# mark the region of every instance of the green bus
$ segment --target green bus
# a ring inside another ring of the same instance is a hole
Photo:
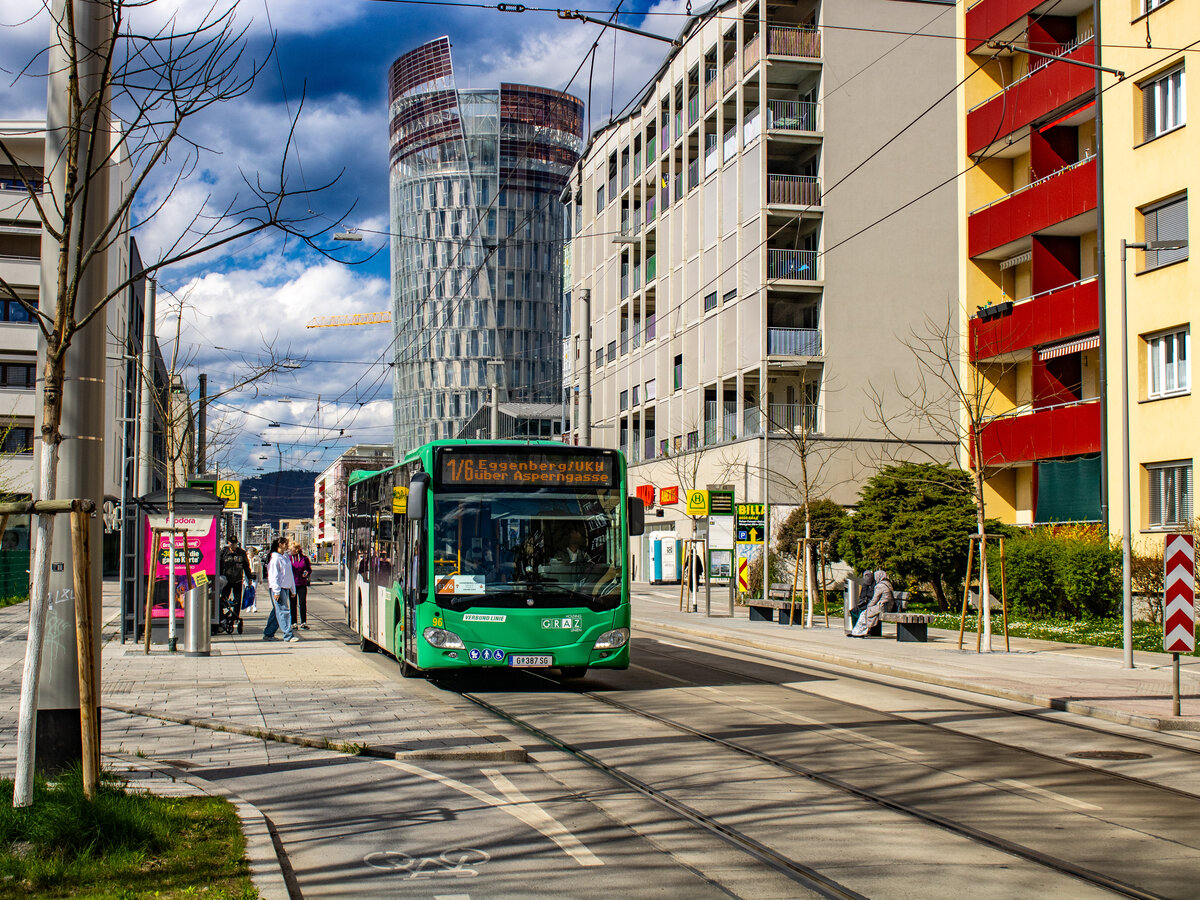
[[[445,669],[497,666],[556,669],[565,677],[580,677],[590,668],[628,668],[630,618],[628,537],[644,531],[643,501],[628,495],[625,459],[619,451],[544,441],[514,442],[443,440],[421,445],[393,467],[377,472],[353,472],[348,481],[345,539],[347,544],[347,620],[365,651],[380,649],[396,657],[405,678]]]

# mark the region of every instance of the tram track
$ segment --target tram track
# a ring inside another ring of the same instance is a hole
[[[1075,719],[1047,718],[1045,712],[1061,712],[1057,710],[1006,708],[986,701],[956,696],[953,702],[998,714],[1018,716],[1042,723],[1136,743],[1193,756],[1200,757],[1200,746],[1192,747],[1139,734],[1119,734]],[[850,680],[942,700],[946,699],[945,693],[908,683],[901,685],[894,680],[861,673],[849,667],[837,668],[817,662],[799,661],[784,654],[774,655],[767,651],[739,648],[737,653],[760,664],[788,668],[801,673],[818,673],[831,677]],[[1174,792],[1193,800],[1200,800],[1200,795],[1104,769],[1100,769],[1066,758],[1023,748],[1032,755],[1092,772],[1099,771],[1140,784]],[[710,663],[689,660],[689,664],[702,666],[712,671],[778,687],[812,697],[821,696],[792,685],[787,685]],[[837,700],[841,704],[854,707],[910,724],[918,724],[960,736],[962,732],[894,713],[876,710],[845,700]],[[689,640],[706,649],[724,654],[730,650],[729,645],[688,635]],[[982,736],[970,735],[975,739],[1009,749],[1011,745]],[[639,653],[646,652],[668,659],[675,659],[673,655],[659,651],[639,649]],[[947,688],[958,693],[971,693],[968,688]],[[665,636],[678,639],[672,632],[660,632]],[[643,627],[642,632],[659,634]]]
[[[1134,898],[1163,898],[1169,896],[1146,890],[1105,873],[966,824],[868,788],[861,787],[831,775],[706,732],[679,721],[637,707],[607,695],[589,691],[572,691],[572,695],[609,707],[745,757],[881,809],[885,809],[1063,875],[1069,876],[1117,895]],[[460,690],[461,697],[594,768],[605,773],[682,818],[718,836],[785,875],[829,897],[861,896],[850,888],[832,880],[811,867],[775,851],[745,833],[699,811],[658,788],[533,723],[478,694]],[[558,681],[528,670],[525,676],[558,686]],[[1077,763],[1077,767],[1093,774],[1113,774]],[[1125,779],[1143,787],[1160,787],[1137,779]],[[765,685],[781,686],[764,679],[756,679]],[[1064,760],[1046,756],[1059,764]],[[747,675],[726,670],[743,678]],[[905,720],[910,725],[924,724]]]

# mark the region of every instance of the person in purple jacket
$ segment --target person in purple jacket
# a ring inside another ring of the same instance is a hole
[[[307,591],[311,574],[311,560],[304,552],[299,542],[292,542],[290,558],[296,587],[296,591],[292,598],[291,607],[292,619],[301,629],[308,630],[307,620]]]

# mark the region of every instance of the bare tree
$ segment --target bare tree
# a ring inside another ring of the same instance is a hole
[[[899,446],[909,453],[939,464],[944,463],[945,444],[952,442],[968,457],[970,495],[976,509],[976,529],[981,551],[986,519],[986,497],[984,487],[984,470],[986,463],[982,438],[985,427],[995,416],[995,405],[1004,377],[1013,369],[1013,364],[1001,362],[977,365],[978,353],[970,353],[971,340],[960,340],[959,323],[966,311],[951,302],[944,321],[926,317],[923,328],[901,342],[911,352],[916,369],[915,383],[904,383],[897,374],[890,390],[871,387],[872,420]],[[982,648],[991,652],[991,596],[986,553],[979,552],[980,594],[983,624]],[[941,485],[957,492],[962,484],[949,479]],[[890,463],[901,461],[897,456],[883,462]]]
[[[0,278],[0,296],[21,303],[39,327],[43,344],[41,450],[35,490],[41,500],[56,498],[65,373],[75,339],[101,316],[110,300],[163,267],[190,260],[272,228],[310,244],[342,220],[314,227],[308,195],[327,187],[294,189],[287,180],[287,160],[296,125],[295,117],[281,146],[277,173],[272,178],[243,174],[243,191],[212,209],[208,196],[173,242],[156,259],[106,282],[97,276],[110,249],[123,241],[136,204],[151,184],[168,184],[158,205],[142,212],[140,225],[156,219],[180,182],[194,174],[207,149],[187,135],[187,124],[203,114],[246,95],[265,62],[245,60],[245,28],[235,22],[233,11],[204,13],[197,25],[184,25],[174,15],[154,31],[138,32],[125,13],[135,9],[143,20],[153,0],[52,0],[50,37],[48,55],[50,86],[44,164],[50,189],[43,194],[40,171],[9,142],[0,139],[0,159],[18,172],[43,230],[43,270],[55,273],[39,305],[31,303]],[[51,516],[39,515],[31,571],[31,612],[19,718],[18,762],[14,806],[32,803],[33,728],[50,571]],[[110,184],[110,171],[125,166],[129,177]],[[28,65],[19,77],[32,78]]]
[[[184,352],[182,345],[182,327],[188,305],[186,295],[167,295],[168,320],[173,314],[175,326],[168,369],[168,391],[154,394],[154,401],[159,416],[165,424],[165,451],[168,527],[173,529],[175,524],[175,503],[180,473],[194,470],[194,460],[186,459],[190,443],[186,438],[198,416],[199,397],[193,400],[184,386],[183,373],[194,368],[195,351]],[[207,395],[204,402],[210,402],[239,392],[277,373],[282,368],[296,366],[286,355],[265,344],[261,351],[262,363],[250,368],[227,387]],[[175,588],[174,537],[172,533],[172,546],[168,567],[168,606],[173,602]],[[168,614],[168,641],[175,640],[175,616]]]
[[[807,597],[806,622],[811,627],[813,614],[813,600],[816,590],[816,566],[812,556],[811,502],[826,496],[832,489],[854,479],[854,468],[850,466],[846,475],[838,478],[834,473],[834,463],[844,461],[851,435],[831,439],[823,433],[819,419],[819,404],[805,402],[796,407],[788,406],[772,415],[770,405],[763,404],[761,412],[768,433],[779,433],[798,461],[797,477],[790,477],[776,466],[769,475],[782,481],[792,489],[801,502],[805,519],[805,537],[802,543],[805,592]],[[806,398],[813,394],[808,388],[820,388],[821,373],[806,366],[800,370],[800,396]]]

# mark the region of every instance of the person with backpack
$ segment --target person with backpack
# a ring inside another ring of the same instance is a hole
[[[291,610],[294,623],[304,630],[308,630],[306,597],[312,569],[310,558],[305,554],[298,541],[294,541],[291,545],[291,551],[290,558],[296,590],[291,602]]]
[[[230,533],[227,538],[227,546],[222,549],[220,557],[220,570],[226,584],[222,587],[220,598],[222,604],[229,602],[232,594],[233,623],[236,628],[241,618],[243,589],[245,581],[254,581],[247,554],[240,546],[236,534]]]

